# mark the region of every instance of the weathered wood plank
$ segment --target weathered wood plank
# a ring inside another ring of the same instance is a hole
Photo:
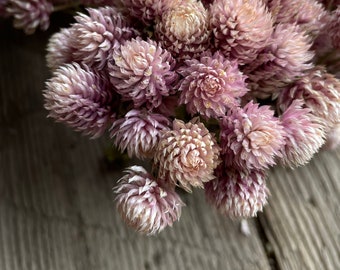
[[[182,197],[188,205],[183,211],[181,221],[156,237],[144,237],[135,233],[124,225],[114,208],[112,189],[121,172],[109,171],[103,164],[104,152],[110,143],[104,139],[92,141],[47,118],[43,108],[41,91],[49,74],[44,65],[44,48],[46,44],[48,33],[25,37],[21,32],[11,30],[9,24],[0,22],[0,28],[3,33],[0,45],[0,130],[0,270],[15,270],[106,269],[132,270],[137,269],[258,269],[265,270],[270,268],[263,246],[254,222],[250,222],[251,237],[242,236],[239,231],[239,224],[223,218],[213,211],[206,203],[200,191]]]
[[[321,152],[305,167],[294,170],[287,170],[280,168],[273,170],[270,176],[270,187],[272,195],[269,203],[260,219],[268,238],[274,249],[279,267],[284,270],[299,269],[340,269],[340,160],[340,151],[335,152]]]

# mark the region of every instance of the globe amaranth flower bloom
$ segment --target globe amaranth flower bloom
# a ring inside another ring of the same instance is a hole
[[[282,111],[286,110],[293,100],[302,99],[304,103],[303,106],[310,109],[312,114],[323,119],[324,123],[330,127],[336,123],[340,122],[340,80],[336,78],[331,74],[326,71],[322,66],[317,66],[291,85],[282,90],[282,91],[278,97],[277,103]]]
[[[214,37],[214,43],[216,48],[222,50],[225,55],[232,58],[237,59],[240,64],[244,64],[252,62],[256,57],[259,51],[263,49],[267,44],[270,37],[273,31],[273,22],[271,16],[266,7],[261,0],[215,0],[211,6],[210,11],[211,15],[210,20],[210,26],[213,31]]]
[[[78,62],[83,62],[89,66],[93,66],[100,70],[107,66],[107,61],[111,56],[113,50],[118,47],[124,42],[135,36],[138,32],[136,30],[129,26],[127,19],[113,7],[102,7],[97,9],[89,8],[87,10],[90,15],[87,15],[80,13],[75,18],[77,22],[72,25],[73,37],[71,40],[71,44],[74,49],[73,57]]]
[[[173,222],[179,219],[181,214],[181,209],[184,204],[174,190],[164,187],[155,180],[143,167],[137,166],[133,166],[126,169],[125,174],[118,182],[117,186],[113,189],[116,195],[115,199],[117,206],[119,212],[125,222],[139,232],[150,235],[160,232],[167,226],[172,226]]]
[[[161,43],[162,47],[167,49],[169,51],[178,59],[186,59],[195,57],[207,50],[210,43],[211,32],[209,29],[208,12],[204,7],[202,3],[194,0],[188,0],[182,2],[180,5],[176,5],[162,14],[161,19],[155,24],[155,35],[157,40]]]
[[[149,25],[155,23],[156,19],[159,19],[164,12],[170,8],[176,5],[180,5],[183,0],[127,0],[123,0],[123,4],[128,10],[131,16],[141,20],[144,24]]]
[[[55,71],[52,78],[46,84],[46,90],[44,90],[45,103],[45,107],[49,112],[48,116],[53,118],[58,122],[62,122],[87,135],[91,135],[93,138],[101,135],[108,127],[111,123],[115,115],[111,106],[112,102],[112,95],[108,87],[108,83],[102,77],[86,66],[81,66],[75,63],[63,65]]]
[[[243,171],[238,171],[232,168],[225,168],[220,165],[217,174],[219,177],[205,184],[205,194],[207,199],[210,204],[217,208],[217,210],[223,214],[232,218],[240,218],[255,217],[260,210],[261,212],[267,201],[269,191],[266,185],[266,176],[265,172],[261,170]]]
[[[113,60],[108,63],[108,71],[110,75],[110,81],[120,95],[121,94],[124,100],[132,100],[136,108],[144,105],[148,108],[156,108],[160,106],[162,102],[162,98],[171,94],[172,84],[177,80],[178,76],[174,70],[176,62],[169,52],[163,49],[155,42],[151,40],[145,41],[138,38],[126,42],[120,47],[113,51]]]
[[[173,130],[164,132],[155,151],[154,160],[158,167],[158,177],[170,183],[177,184],[190,193],[192,187],[203,187],[203,183],[210,181],[214,178],[214,170],[220,162],[219,155],[220,149],[214,137],[203,124],[198,121],[198,117],[187,123],[180,120],[174,120],[173,125]]]
[[[275,164],[275,158],[280,155],[280,151],[284,144],[284,130],[278,118],[274,116],[274,112],[267,106],[260,106],[251,101],[243,108],[239,108],[231,109],[221,121],[221,128],[220,135],[222,152],[226,166],[238,168],[244,171],[254,169],[261,170]]]
[[[73,54],[74,50],[71,45],[70,42],[72,35],[73,35],[72,28],[63,28],[58,32],[53,34],[50,38],[47,46],[47,50],[46,59],[47,65],[51,70],[55,70],[60,66],[64,64],[73,62]]]
[[[328,34],[331,39],[332,44],[335,49],[339,49],[340,51],[340,6],[338,6],[336,10],[334,10],[331,14],[331,18],[329,23],[326,27]]]
[[[292,82],[305,71],[313,67],[312,60],[314,53],[310,51],[311,43],[309,38],[297,25],[287,24],[278,24],[271,38],[270,44],[258,55],[258,57],[243,70],[248,77],[252,95],[259,98],[266,98],[271,97],[275,98],[277,94],[283,87]]]
[[[239,105],[239,98],[245,94],[248,90],[245,83],[246,77],[239,71],[237,62],[227,60],[221,53],[217,52],[214,55],[203,53],[199,60],[194,59],[185,61],[184,65],[177,70],[183,77],[180,81],[178,87],[179,91],[181,91],[180,100],[179,100],[181,104],[186,104],[187,111],[192,115],[198,113],[207,117],[219,117],[225,115],[227,109]]]
[[[38,27],[42,30],[46,30],[49,26],[50,21],[49,18],[53,10],[53,5],[49,2],[45,0],[8,0],[6,8],[6,12],[8,16],[13,16],[14,21],[13,22],[13,26],[18,29],[23,29],[26,34],[33,34]]]
[[[164,116],[160,114],[151,113],[144,110],[137,110],[135,109],[128,112],[125,117],[117,120],[112,124],[110,135],[113,139],[116,146],[122,151],[127,150],[129,157],[135,156],[141,159],[153,157],[153,152],[159,141],[161,131],[165,131],[170,130],[170,121]]]
[[[297,24],[303,30],[310,34],[316,35],[325,24],[324,17],[326,15],[326,11],[323,6],[319,1],[311,0],[273,0],[268,2],[269,9],[272,13],[276,23],[286,23]]]
[[[285,145],[282,149],[282,156],[280,161],[283,165],[293,167],[306,164],[321,147],[325,141],[325,126],[319,119],[310,113],[310,109],[306,108],[303,108],[303,100],[294,100],[290,106],[284,111],[281,117],[281,121],[285,132]]]

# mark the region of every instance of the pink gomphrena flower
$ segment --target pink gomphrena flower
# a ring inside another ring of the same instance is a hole
[[[331,74],[326,71],[322,66],[317,66],[291,85],[282,90],[278,97],[277,104],[282,111],[286,110],[293,100],[302,99],[305,104],[302,106],[309,108],[312,114],[321,118],[326,125],[331,128],[336,123],[340,122],[340,80],[336,78]]]
[[[259,170],[266,169],[270,166],[276,164],[275,160],[277,156],[280,156],[280,152],[285,142],[283,127],[278,118],[274,116],[274,111],[267,106],[260,106],[251,101],[242,108],[235,108],[228,111],[227,115],[221,121],[221,129],[220,134],[222,153],[225,157],[224,159],[226,166],[238,168],[243,171],[256,169]]]
[[[151,40],[145,41],[138,38],[130,41],[126,41],[123,45],[116,49],[112,53],[112,60],[108,64],[108,71],[110,75],[110,79],[111,83],[115,88],[118,93],[122,95],[123,100],[132,100],[136,108],[146,105],[147,108],[156,108],[160,106],[162,102],[162,98],[172,94],[172,84],[177,81],[178,76],[174,70],[176,64],[175,60],[168,51],[161,48],[156,42]]]
[[[328,34],[331,39],[332,44],[334,48],[340,50],[340,6],[339,4],[338,8],[331,13],[331,18],[329,23],[326,28],[328,30]]]
[[[50,38],[47,46],[47,50],[46,59],[47,65],[51,70],[55,70],[60,66],[64,64],[73,62],[73,58],[74,48],[71,47],[70,41],[73,35],[72,28],[63,28],[58,32],[53,34]]]
[[[141,0],[124,0],[123,3],[124,7],[128,10],[130,15],[142,21],[145,25],[149,25],[154,24],[156,20],[160,18],[165,11],[177,5],[180,5],[183,0],[147,0],[149,1]]]
[[[340,146],[340,123],[337,123],[329,130],[326,136],[326,142],[324,146],[324,148],[330,150],[334,150]]]
[[[112,95],[109,90],[108,83],[99,75],[85,65],[81,66],[76,63],[63,65],[55,71],[52,78],[46,84],[46,88],[44,91],[45,107],[49,112],[48,116],[53,118],[58,122],[64,123],[78,131],[81,131],[84,135],[89,135],[93,138],[97,137],[103,134],[113,121],[115,114],[112,107]]]
[[[238,60],[239,64],[244,64],[252,62],[260,51],[266,46],[273,31],[273,22],[271,16],[262,0],[215,0],[210,8],[210,26],[213,31],[214,37],[214,44],[216,48],[221,50],[227,56]]]
[[[239,98],[245,94],[248,90],[245,83],[246,76],[243,75],[239,70],[237,61],[230,61],[224,57],[221,53],[217,52],[212,56],[211,53],[203,53],[199,60],[194,59],[185,61],[184,65],[177,70],[183,77],[179,83],[178,88],[181,93],[179,102],[182,104],[186,104],[187,111],[192,115],[199,113],[206,117],[220,117],[225,115],[227,109],[232,107],[239,106],[240,101]]]
[[[280,161],[284,166],[288,166],[292,168],[298,166],[305,165],[321,147],[325,141],[325,127],[320,118],[317,117],[311,114],[309,108],[303,108],[304,103],[303,100],[294,100],[290,106],[284,111],[281,117],[281,121],[285,132],[285,145],[282,149],[282,157],[280,157]]]
[[[325,17],[327,13],[323,5],[319,1],[313,0],[272,0],[268,2],[269,9],[272,13],[275,19],[275,23],[284,23],[297,24],[303,30],[310,34],[316,35],[325,24],[324,16]]]
[[[12,16],[14,20],[13,22],[13,26],[18,29],[23,29],[27,35],[32,34],[39,28],[43,31],[49,27],[50,21],[50,15],[53,10],[53,5],[49,1],[43,0],[8,0],[6,7],[6,11],[7,15]]]
[[[75,18],[77,22],[71,27],[73,32],[73,37],[71,40],[71,44],[74,49],[73,57],[78,62],[82,62],[89,66],[92,66],[98,69],[102,69],[106,67],[108,59],[112,58],[112,51],[120,46],[124,42],[136,36],[138,32],[130,26],[127,19],[113,7],[102,7],[97,9],[91,8],[86,9],[90,15],[79,13]]]
[[[211,31],[209,29],[209,15],[207,10],[206,10],[201,2],[194,0],[184,0],[180,5],[176,5],[172,8],[169,9],[162,14],[161,19],[156,23],[155,30],[155,38],[161,43],[162,47],[167,49],[177,60],[181,60],[195,57],[208,49],[210,42]]]
[[[139,110],[133,109],[127,113],[124,117],[113,122],[110,134],[114,141],[114,143],[122,152],[126,150],[130,158],[131,157],[135,156],[140,159],[148,158],[152,158],[156,147],[159,141],[161,135],[161,131],[169,131],[170,122],[164,115],[149,112],[145,110]]]
[[[221,213],[232,218],[244,218],[255,217],[259,211],[262,211],[267,202],[267,198],[269,194],[269,191],[266,185],[266,174],[263,170],[241,171],[236,170],[233,168],[225,168],[220,165],[216,172],[217,178],[205,184],[204,188],[207,201],[217,209]]]
[[[260,98],[266,98],[271,97],[276,98],[278,93],[283,87],[292,82],[305,71],[313,67],[312,60],[315,54],[309,50],[311,46],[310,38],[296,25],[288,24],[279,24],[276,27],[271,39],[271,43],[258,55],[259,56],[242,71],[249,77],[249,84],[253,96]]]
[[[125,175],[118,181],[117,186],[113,189],[116,195],[115,199],[118,210],[123,219],[126,223],[137,231],[141,233],[150,235],[158,233],[168,226],[172,226],[173,223],[180,218],[181,213],[181,209],[184,204],[180,198],[175,192],[174,189],[163,186],[158,182],[141,166],[132,166],[125,170]]]
[[[186,123],[180,120],[175,119],[173,123],[173,129],[169,131],[163,132],[161,139],[155,151],[154,159],[155,163],[158,167],[158,177],[172,184],[177,184],[186,191],[191,192],[191,187],[198,187],[203,188],[203,184],[214,178],[214,170],[220,162],[219,154],[220,149],[214,137],[202,123],[200,123],[198,118],[194,118],[190,122]]]

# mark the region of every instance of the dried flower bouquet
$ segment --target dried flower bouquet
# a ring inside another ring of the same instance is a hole
[[[234,218],[254,217],[267,203],[266,171],[276,163],[293,168],[307,163],[322,147],[335,148],[340,144],[340,6],[336,1],[297,0],[127,0],[115,5],[114,1],[105,7],[88,8],[85,13],[78,13],[71,27],[62,29],[51,37],[47,49],[47,63],[53,73],[44,90],[45,105],[50,117],[94,138],[108,132],[114,144],[120,151],[151,163],[152,171],[148,172],[141,166],[128,167],[114,189],[118,211],[126,223],[141,233],[152,234],[159,232],[179,219],[183,203],[176,191],[176,186],[190,193],[193,188],[203,188],[208,201],[224,215]],[[39,25],[45,30],[50,7],[45,0],[29,0],[26,6],[19,0],[8,0],[11,4],[6,10],[15,16],[16,26],[31,25],[27,32]],[[29,19],[20,13],[26,7],[34,13]]]

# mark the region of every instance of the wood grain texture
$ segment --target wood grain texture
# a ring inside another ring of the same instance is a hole
[[[0,270],[7,270],[94,270],[118,269],[123,270],[146,269],[227,269],[240,270],[247,269],[269,270],[270,266],[255,221],[250,221],[251,237],[245,237],[239,231],[239,224],[222,217],[206,204],[201,191],[182,196],[187,205],[179,222],[156,237],[147,237],[136,234],[122,223],[113,203],[112,187],[121,174],[121,170],[111,170],[104,164],[104,153],[111,143],[106,139],[90,140],[64,126],[46,118],[47,113],[43,108],[43,101],[41,92],[44,87],[44,82],[50,75],[45,67],[44,50],[50,32],[37,34],[27,37],[19,31],[12,30],[9,23],[0,22],[1,35],[0,52],[0,172]]]
[[[272,195],[268,205],[265,210],[264,215],[261,215],[261,223],[273,247],[280,269],[327,269],[331,270],[340,269],[340,161],[340,151],[332,152],[323,152],[318,154],[308,165],[302,168],[294,170],[286,170],[282,168],[277,168],[271,172],[269,188],[272,190]]]

